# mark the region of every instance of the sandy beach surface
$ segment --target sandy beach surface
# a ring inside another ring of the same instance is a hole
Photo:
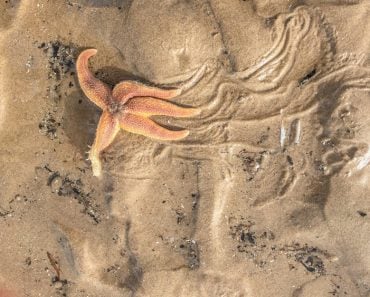
[[[116,297],[120,296],[153,297],[362,297],[370,296],[370,41],[370,0],[38,0],[8,0],[0,3],[0,297]],[[122,131],[102,154],[102,178],[94,178],[87,153],[93,142],[101,110],[88,100],[79,85],[75,65],[78,55],[86,48],[96,48],[99,52],[89,60],[93,74],[111,87],[126,79],[166,88],[191,87],[171,102],[199,108],[201,113],[191,118],[153,117],[156,122],[171,129],[189,129],[189,136],[179,141],[159,141]]]

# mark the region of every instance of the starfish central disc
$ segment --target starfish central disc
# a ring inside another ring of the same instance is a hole
[[[103,110],[97,127],[95,139],[89,154],[89,158],[92,164],[92,168],[94,176],[101,176],[102,168],[101,166],[100,153],[108,147],[112,143],[120,129],[133,133],[159,140],[178,140],[183,138],[190,134],[188,130],[173,131],[165,128],[159,125],[149,118],[151,116],[160,115],[176,117],[188,117],[198,115],[201,110],[194,108],[189,108],[181,107],[167,101],[177,96],[181,93],[181,89],[163,89],[145,85],[134,81],[124,81],[118,84],[111,90],[106,84],[94,77],[89,69],[88,64],[89,58],[97,53],[97,49],[87,49],[80,54],[77,60],[76,66],[79,83],[81,88],[87,97],[95,104]]]

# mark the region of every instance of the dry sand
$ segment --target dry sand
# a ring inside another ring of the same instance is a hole
[[[370,108],[370,1],[366,0],[101,0],[7,0],[0,3],[0,297],[42,296],[95,297],[136,296],[285,297],[370,296],[370,202],[369,198],[370,154],[369,112]],[[160,124],[188,128],[192,133],[181,142],[160,142],[123,132],[102,156],[104,173],[102,181],[93,177],[86,153],[93,140],[100,111],[87,100],[78,85],[73,64],[79,52],[88,47],[98,48],[98,53],[90,62],[95,75],[112,86],[126,78],[171,87],[182,86],[201,66],[207,69],[199,82],[174,102],[202,108],[201,116],[191,119],[155,118]]]

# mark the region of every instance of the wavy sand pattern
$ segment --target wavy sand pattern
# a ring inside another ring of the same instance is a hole
[[[109,0],[38,1],[28,0],[11,0],[0,3],[0,165],[0,297],[47,296],[106,296],[283,297],[370,296],[369,176],[370,140],[368,112],[370,108],[370,42],[369,31],[370,3],[365,0],[254,0],[249,1],[193,0],[189,1]],[[99,52],[89,64],[95,76],[112,86],[125,79],[135,80],[163,87],[179,87],[184,92],[174,100],[177,104],[202,108],[199,117],[179,119],[156,117],[157,122],[172,129],[185,126],[191,134],[179,142],[162,142],[123,132],[102,155],[103,180],[93,177],[86,153],[93,141],[100,111],[88,101],[79,87],[75,71],[75,59],[84,48],[97,48]]]

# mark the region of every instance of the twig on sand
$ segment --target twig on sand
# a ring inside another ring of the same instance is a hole
[[[56,277],[55,281],[60,281],[60,275],[61,271],[60,266],[58,262],[51,254],[52,253],[47,252],[48,260],[49,258],[50,263],[54,269],[56,273]]]

